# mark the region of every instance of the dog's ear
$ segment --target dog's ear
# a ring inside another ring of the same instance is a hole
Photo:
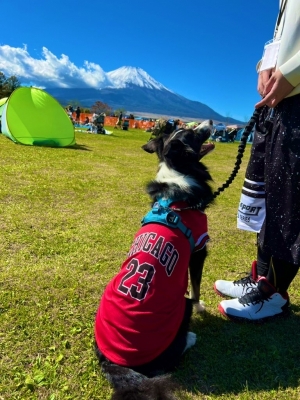
[[[159,144],[159,139],[152,139],[144,145],[143,144],[142,149],[149,153],[153,153],[157,152]]]

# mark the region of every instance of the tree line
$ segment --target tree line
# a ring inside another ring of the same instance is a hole
[[[0,98],[9,97],[14,90],[21,86],[21,84],[17,77],[15,75],[9,76],[11,77],[6,77],[4,73],[0,71]]]

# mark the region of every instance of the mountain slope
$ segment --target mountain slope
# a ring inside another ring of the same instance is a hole
[[[206,105],[200,102],[190,100],[173,92],[154,79],[141,68],[127,67],[122,67],[106,74],[108,84],[101,85],[100,89],[88,88],[45,88],[50,94],[63,104],[66,105],[72,101],[77,101],[83,106],[90,107],[97,101],[101,101],[107,104],[114,109],[122,108],[136,112],[169,115],[180,117],[187,117],[193,119],[212,119],[216,121],[231,123],[242,123],[240,121],[222,116]]]

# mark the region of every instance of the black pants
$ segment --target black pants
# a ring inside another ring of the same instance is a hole
[[[273,257],[295,265],[300,265],[300,149],[300,95],[284,99],[274,109],[274,120],[273,125],[265,139],[265,150],[264,177],[266,197],[266,215],[264,223],[259,234],[259,244],[265,253],[269,254]]]
[[[186,335],[188,331],[191,317],[192,313],[192,300],[186,298],[186,304],[185,311],[182,322],[176,336],[173,341],[166,350],[165,350],[157,357],[153,360],[145,364],[137,366],[131,366],[127,367],[130,368],[149,377],[155,376],[159,373],[164,372],[169,372],[175,369],[179,364],[184,350],[186,345]],[[104,361],[109,361],[101,352],[96,343],[95,345],[96,354],[100,362],[100,364]]]
[[[263,252],[263,251],[258,244],[257,257],[257,271],[258,275],[267,277],[268,281],[274,286],[279,293],[283,294],[287,291],[289,286],[295,277],[299,269],[299,266],[277,258],[268,254]]]
[[[281,101],[274,109],[273,116],[273,123],[270,127],[267,136],[260,135],[265,129],[265,122],[269,112],[268,106],[263,109],[256,127],[257,143],[253,146],[249,164],[247,168],[247,173],[265,183],[266,215],[262,228],[258,235],[258,251],[257,255],[258,267],[258,274],[266,276],[279,292],[284,293],[287,289],[297,273],[300,265],[300,130],[300,94]]]

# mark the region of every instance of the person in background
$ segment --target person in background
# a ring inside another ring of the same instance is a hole
[[[97,134],[106,134],[106,132],[102,123],[101,123],[97,125]]]
[[[78,105],[75,111],[76,115],[76,123],[80,123],[80,119],[81,111],[79,106]]]
[[[118,119],[114,127],[114,129],[119,128],[121,129],[122,125],[123,112],[122,114],[122,111],[119,115]]]
[[[215,282],[214,289],[219,295],[231,297],[233,299],[223,300],[219,305],[219,311],[231,319],[260,321],[289,313],[289,297],[287,290],[298,272],[300,264],[300,96],[300,9],[298,0],[281,0],[273,41],[265,45],[263,58],[258,65],[258,91],[262,98],[255,106],[260,112],[249,162],[247,169],[238,212],[238,228],[256,232],[258,236],[257,260],[253,262],[250,274],[241,280],[233,281],[219,280]],[[269,57],[270,44],[273,49],[273,56]]]
[[[177,118],[174,122],[174,130],[176,130],[180,128],[180,120],[178,119]]]

